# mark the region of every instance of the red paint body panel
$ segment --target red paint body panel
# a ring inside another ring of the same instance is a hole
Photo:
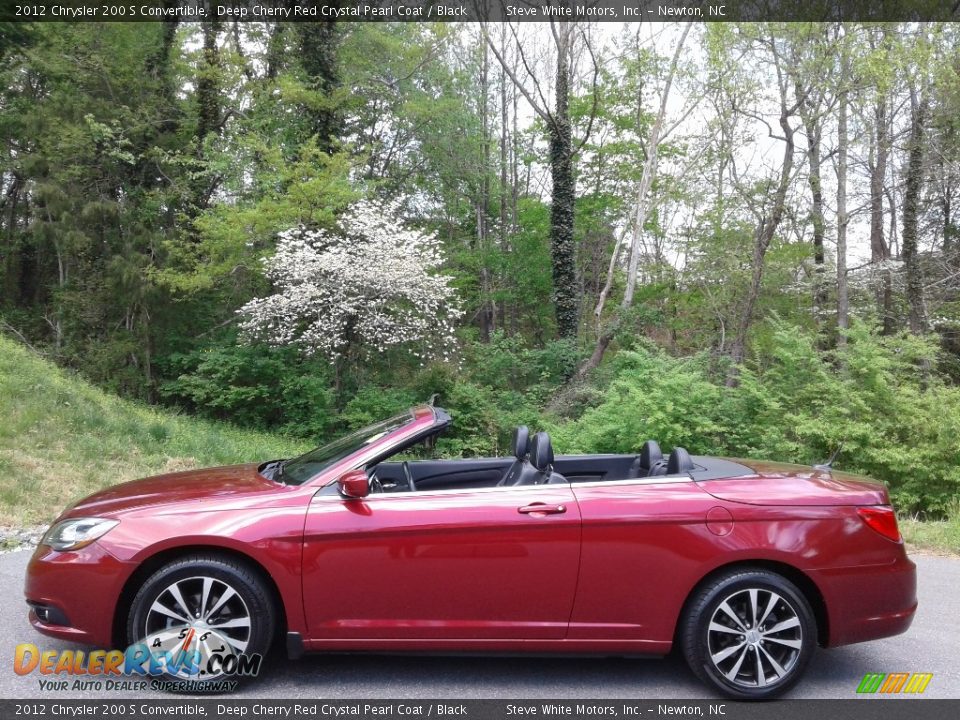
[[[562,639],[566,634],[577,581],[580,549],[580,518],[574,495],[567,486],[536,486],[473,491],[379,495],[347,502],[335,496],[317,497],[308,512],[304,541],[304,602],[310,639],[317,643],[373,636],[384,640],[515,639]],[[565,510],[560,513],[520,513],[519,509],[537,503]],[[349,582],[334,582],[333,578],[349,578]]]
[[[827,472],[804,466],[746,460],[736,460],[754,469],[756,475],[700,482],[701,487],[717,498],[758,505],[793,506],[808,506],[815,505],[834,506],[843,504],[856,505],[877,505],[890,503],[886,488],[882,484],[853,475],[834,471]]]
[[[243,555],[259,566],[277,588],[289,630],[300,634],[308,650],[426,650],[574,652],[663,654],[669,651],[685,600],[709,574],[731,564],[774,564],[807,578],[826,614],[825,643],[835,645],[893,635],[908,628],[916,606],[915,569],[902,547],[867,527],[855,507],[888,503],[885,488],[859,477],[747,460],[740,476],[695,481],[685,476],[512,487],[460,488],[377,494],[360,499],[341,498],[334,483],[341,474],[384,459],[442,422],[431,408],[417,408],[407,424],[357,450],[299,487],[279,484],[260,475],[253,464],[165,475],[112,487],[76,504],[61,517],[111,517],[120,523],[93,544],[71,553],[40,546],[29,563],[25,592],[30,602],[54,605],[68,616],[69,626],[49,626],[30,614],[34,628],[54,636],[108,647],[122,589],[138,568],[160,554],[212,549]]]
[[[256,464],[241,465],[166,474],[125,483],[107,488],[82,500],[65,512],[63,517],[78,517],[87,516],[112,517],[120,513],[155,507],[169,508],[176,505],[183,505],[192,511],[202,510],[208,503],[213,507],[224,507],[234,500],[239,500],[248,505],[257,502],[261,496],[268,496],[277,492],[279,486],[258,474]]]
[[[25,594],[29,601],[53,605],[65,612],[69,626],[45,625],[39,622],[35,613],[31,610],[29,616],[31,624],[43,633],[63,639],[106,647],[111,645],[112,639],[113,602],[119,595],[125,581],[136,568],[135,563],[125,563],[110,554],[97,542],[72,552],[56,552],[43,545],[38,546],[31,559],[26,577]]]
[[[600,483],[574,487],[583,519],[582,571],[569,633],[571,639],[598,639],[627,642],[647,641],[669,650],[676,618],[692,585],[681,579],[694,576],[717,555],[717,538],[705,528],[706,512],[718,502],[691,482],[652,483],[625,481],[621,483]]]

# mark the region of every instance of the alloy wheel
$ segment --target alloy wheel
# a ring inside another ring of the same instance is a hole
[[[732,593],[716,606],[707,628],[707,655],[717,671],[731,683],[742,688],[769,688],[782,682],[789,676],[799,660],[804,641],[802,623],[797,610],[783,595],[767,588],[747,588]]]
[[[183,630],[193,630],[201,651],[209,654],[217,649],[209,643],[219,640],[226,641],[235,653],[241,653],[247,650],[252,628],[251,614],[241,594],[228,583],[220,579],[207,576],[195,576],[177,580],[169,584],[158,594],[146,613],[144,625],[144,636],[161,639],[162,644],[182,637]]]

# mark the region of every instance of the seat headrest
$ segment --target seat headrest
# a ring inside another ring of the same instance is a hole
[[[519,460],[524,460],[528,454],[530,449],[529,434],[529,430],[527,426],[522,425],[515,428],[513,432],[512,448],[514,456]]]
[[[530,449],[530,460],[532,465],[539,470],[545,470],[554,463],[554,455],[550,438],[546,432],[540,431],[535,434],[532,441]]]
[[[663,455],[661,449],[656,441],[648,440],[643,445],[640,452],[640,466],[649,470],[655,463],[663,460]]]
[[[695,467],[690,455],[687,450],[681,447],[675,447],[671,453],[667,465],[667,474],[670,475],[684,473],[692,471]]]

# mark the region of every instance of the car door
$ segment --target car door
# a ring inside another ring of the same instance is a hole
[[[661,653],[670,648],[677,617],[701,567],[717,554],[725,539],[707,528],[707,512],[718,503],[686,475],[577,484],[573,486],[582,515],[582,551],[581,570],[568,639],[624,643],[624,648],[631,644],[639,652]]]
[[[534,486],[376,494],[360,499],[343,499],[339,494],[317,493],[306,516],[303,554],[303,598],[311,645],[317,649],[358,640],[384,640],[399,648],[412,641],[562,639],[566,634],[579,571],[580,518],[577,504],[568,484]]]

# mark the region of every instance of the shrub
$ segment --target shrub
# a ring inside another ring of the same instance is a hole
[[[327,436],[337,420],[334,408],[328,367],[322,362],[304,359],[293,350],[272,348],[262,345],[225,345],[173,356],[167,359],[178,379],[161,384],[160,395],[169,402],[181,405],[205,417],[221,420],[228,420],[234,424],[319,440]]]
[[[861,326],[851,330],[847,346],[834,352],[819,351],[815,334],[774,321],[766,354],[742,371],[738,387],[726,388],[721,377],[711,376],[705,357],[676,359],[650,349],[619,353],[613,380],[603,393],[601,402],[572,422],[553,421],[551,428],[559,452],[637,452],[645,439],[657,439],[666,451],[678,444],[695,453],[714,453],[812,464],[826,460],[842,441],[844,448],[835,465],[838,469],[867,474],[888,484],[899,510],[945,515],[960,491],[960,389],[947,385],[933,370],[937,352],[935,342],[911,336],[882,337]]]

